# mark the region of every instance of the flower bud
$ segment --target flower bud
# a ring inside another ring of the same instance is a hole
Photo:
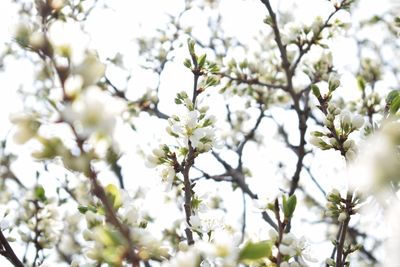
[[[352,122],[351,123],[353,128],[358,129],[362,127],[364,123],[364,119],[361,115],[357,115],[352,118]]]
[[[326,208],[330,210],[332,210],[336,209],[336,205],[335,204],[331,202],[327,202],[326,204]]]
[[[336,74],[331,74],[329,78],[328,84],[329,90],[330,91],[332,92],[337,89],[340,85],[340,80],[338,75]]]
[[[351,161],[355,159],[357,155],[356,156],[356,152],[352,149],[349,149],[346,153],[345,155],[346,159],[350,160]]]
[[[43,34],[44,33],[39,32],[35,32],[30,35],[29,42],[32,48],[36,50],[40,50],[45,44],[45,38]]]
[[[335,140],[337,139],[333,137],[329,139],[329,143],[333,146],[337,146],[338,144],[337,140]]]
[[[313,136],[309,139],[309,143],[315,146],[319,147],[321,142],[323,142],[323,140],[322,139],[315,136]]]
[[[348,150],[355,147],[355,144],[354,140],[348,139],[343,143],[343,148],[346,150]]]
[[[84,239],[84,240],[89,241],[93,240],[93,234],[90,230],[86,229],[82,232],[82,235]]]
[[[349,113],[350,112],[344,112],[341,114],[341,118],[340,119],[341,123],[343,126],[348,125],[351,123],[351,117]]]
[[[341,222],[345,221],[346,220],[348,216],[346,212],[344,211],[340,213],[338,217],[338,221]]]
[[[332,258],[327,258],[325,261],[325,263],[329,266],[335,266],[336,263],[335,262]]]

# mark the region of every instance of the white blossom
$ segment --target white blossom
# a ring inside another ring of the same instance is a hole
[[[16,129],[14,134],[13,136],[13,140],[18,144],[23,144],[27,142],[34,137],[35,137],[40,126],[40,124],[37,120],[34,115],[23,113],[14,113],[16,114],[11,114],[9,118],[12,123],[16,125]]]
[[[70,75],[66,80],[64,84],[65,90],[66,95],[72,99],[73,99],[79,95],[79,93],[81,93],[84,83],[84,81],[81,75]]]
[[[29,39],[29,42],[32,48],[34,49],[38,49],[42,48],[45,43],[45,38],[43,33],[39,32],[36,32],[32,33]]]
[[[356,128],[354,129],[359,129],[363,126],[364,122],[364,118],[360,115],[356,115],[352,117],[352,122],[351,120],[352,127]]]
[[[348,139],[343,143],[343,148],[347,150],[350,149],[355,148],[355,144],[354,140]]]
[[[217,141],[215,135],[215,129],[212,127],[215,121],[215,117],[211,116],[201,116],[200,112],[196,110],[189,110],[181,116],[175,116],[171,117],[168,121],[170,125],[167,130],[170,134],[182,140],[186,146],[190,140],[191,145],[195,148],[201,153],[209,151],[213,147],[217,146]]]
[[[172,185],[176,174],[173,166],[169,165],[166,166],[161,169],[160,177],[161,175],[162,180],[166,185],[166,189],[169,190],[172,188]]]
[[[205,233],[209,233],[218,229],[222,228],[224,225],[224,213],[218,210],[209,210],[205,212],[198,212],[197,215],[192,215],[190,218],[190,222],[192,226],[192,228],[196,230],[197,231]]]
[[[170,261],[168,265],[170,267],[198,267],[199,265],[200,260],[200,256],[198,252],[193,248],[189,250],[184,252],[178,252]]]
[[[108,136],[113,133],[117,118],[121,114],[125,107],[123,103],[100,89],[98,86],[90,86],[81,93],[78,98],[74,100],[71,104],[68,104],[62,112],[64,120],[74,125],[79,136],[84,139],[88,138],[91,134],[95,133],[104,134]]]
[[[159,165],[160,161],[159,163],[159,158],[152,154],[148,155],[147,156],[145,162],[146,167],[150,168],[154,168]]]
[[[240,251],[238,246],[242,237],[239,233],[233,234],[229,233],[226,231],[216,231],[212,242],[199,242],[199,249],[202,251],[206,258],[212,262],[217,262],[217,266],[234,267],[238,266],[237,261],[238,256]]]
[[[287,255],[291,257],[295,256],[296,255],[296,251],[294,247],[282,244],[279,245],[279,250],[282,255]]]
[[[349,177],[351,177],[351,185],[354,189],[358,189],[367,194],[372,194],[378,197],[378,200],[384,205],[386,205],[387,193],[393,191],[387,187],[391,184],[400,182],[398,172],[400,165],[398,159],[398,150],[400,127],[400,123],[397,121],[385,121],[380,130],[368,138],[359,148],[359,155],[355,161],[350,166],[348,172]]]
[[[308,261],[313,262],[317,261],[311,257],[308,252],[309,248],[307,243],[304,237],[303,237],[299,239],[295,237],[292,233],[287,233],[289,234],[284,234],[281,244],[279,246],[279,250],[281,254],[290,256],[291,257],[297,256],[297,260],[300,264],[302,266],[307,266],[309,265],[305,262]]]
[[[299,24],[301,23],[295,22],[290,22],[285,24],[282,34],[282,38],[285,43],[290,43],[297,40],[300,36],[302,32],[302,25]]]
[[[87,53],[85,57],[81,63],[74,69],[74,73],[78,74],[79,75],[83,78],[83,84],[84,86],[88,86],[96,84],[104,74],[105,70],[105,65],[100,62],[97,56],[94,52],[90,51],[92,52]]]

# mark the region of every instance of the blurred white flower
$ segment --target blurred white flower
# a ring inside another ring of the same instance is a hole
[[[78,96],[81,91],[83,87],[84,81],[81,75],[70,75],[66,80],[64,84],[65,90],[66,95],[72,99],[73,99]]]
[[[14,134],[13,137],[14,142],[18,144],[23,144],[25,143],[34,137],[35,137],[40,126],[40,124],[35,116],[30,114],[23,113],[20,113],[16,114],[11,114],[9,118],[10,122],[16,125],[16,129]]]
[[[270,209],[268,207],[273,203],[275,199],[266,197],[262,198],[261,198],[253,200],[253,205],[257,210],[262,211],[266,211]]]
[[[65,5],[64,0],[52,0],[51,3],[51,7],[56,10],[60,10],[64,5],[64,3]]]
[[[32,48],[35,49],[39,49],[43,47],[45,43],[45,38],[43,33],[41,32],[36,32],[32,33],[29,39],[29,42]]]
[[[239,246],[241,239],[240,233],[233,234],[226,231],[221,230],[215,232],[212,242],[208,242],[200,241],[197,246],[204,256],[206,260],[208,260],[211,262],[216,263],[216,266],[233,267],[238,266],[237,260],[239,255]]]
[[[298,22],[289,22],[285,24],[282,34],[282,41],[287,44],[295,41],[300,37],[302,33],[302,29],[303,25],[302,25]]]
[[[281,244],[279,246],[279,250],[281,254],[286,255],[292,257],[297,256],[296,261],[300,263],[300,266],[308,266],[307,262],[306,261],[312,262],[316,262],[316,260],[310,256],[309,251],[309,246],[304,237],[299,238],[299,239],[295,237],[292,233],[288,233],[283,236]],[[292,266],[291,264],[288,266]]]
[[[78,64],[84,60],[85,50],[88,45],[90,40],[88,36],[80,29],[81,25],[77,22],[72,21],[64,22],[61,20],[56,20],[50,24],[48,31],[48,36],[50,41],[55,48],[55,52],[63,56],[71,57],[73,65]],[[75,41],[79,39],[79,42]]]
[[[0,205],[0,229],[3,230],[8,228],[12,225],[11,224],[10,220],[6,218],[6,217],[8,213],[8,208],[6,206],[2,205]]]
[[[198,212],[197,215],[192,215],[190,218],[190,222],[192,226],[192,228],[196,230],[197,231],[205,233],[211,233],[211,232],[224,227],[224,215],[225,215],[222,211],[218,210],[209,210],[205,212]]]
[[[360,115],[356,114],[358,115],[353,116],[351,122],[353,128],[357,129],[361,128],[364,124],[364,118]]]
[[[348,173],[352,188],[357,189],[366,194],[374,194],[384,204],[387,198],[387,193],[391,192],[391,185],[400,181],[399,175],[398,175],[400,167],[398,152],[398,148],[400,137],[400,122],[396,121],[388,121],[383,123],[381,129],[370,137],[359,149],[358,158],[349,166]]]
[[[163,266],[168,267],[198,267],[200,262],[200,256],[198,252],[195,248],[192,248],[187,251],[183,252],[181,251],[176,254],[170,261],[169,264]]]
[[[83,60],[73,71],[76,74],[81,76],[83,80],[83,85],[84,87],[96,84],[104,74],[105,70],[105,65],[101,63],[99,59],[95,53],[91,51],[92,52],[88,52]]]
[[[399,221],[400,207],[400,203],[397,198],[395,201],[387,211],[385,217],[385,222],[387,226],[387,233],[388,237],[384,244],[385,249],[386,257],[384,257],[384,267],[389,267],[398,265],[400,261],[400,226]]]
[[[117,116],[120,116],[125,107],[124,103],[122,101],[115,98],[103,91],[98,86],[91,86],[86,89],[71,103],[67,104],[62,113],[64,120],[72,124],[75,128],[80,138],[86,139],[94,133],[96,133],[108,136],[113,133],[116,122]]]

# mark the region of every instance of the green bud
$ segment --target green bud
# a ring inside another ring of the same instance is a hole
[[[190,69],[191,69],[192,65],[190,59],[185,59],[183,65],[184,63],[184,66]]]
[[[330,92],[332,92],[337,89],[340,85],[340,81],[338,77],[336,76],[338,75],[331,75],[328,82],[328,87]]]
[[[285,216],[286,219],[290,219],[292,217],[296,207],[297,201],[297,199],[295,195],[291,195],[286,201],[286,197],[284,195],[283,198],[283,212]]]
[[[315,97],[320,98],[321,96],[320,90],[319,87],[313,84],[312,86],[311,84],[311,89]]]

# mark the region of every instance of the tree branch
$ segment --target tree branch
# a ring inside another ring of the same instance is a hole
[[[4,256],[6,258],[16,267],[24,267],[24,264],[20,261],[11,247],[9,243],[3,234],[2,230],[0,228],[0,254]]]

